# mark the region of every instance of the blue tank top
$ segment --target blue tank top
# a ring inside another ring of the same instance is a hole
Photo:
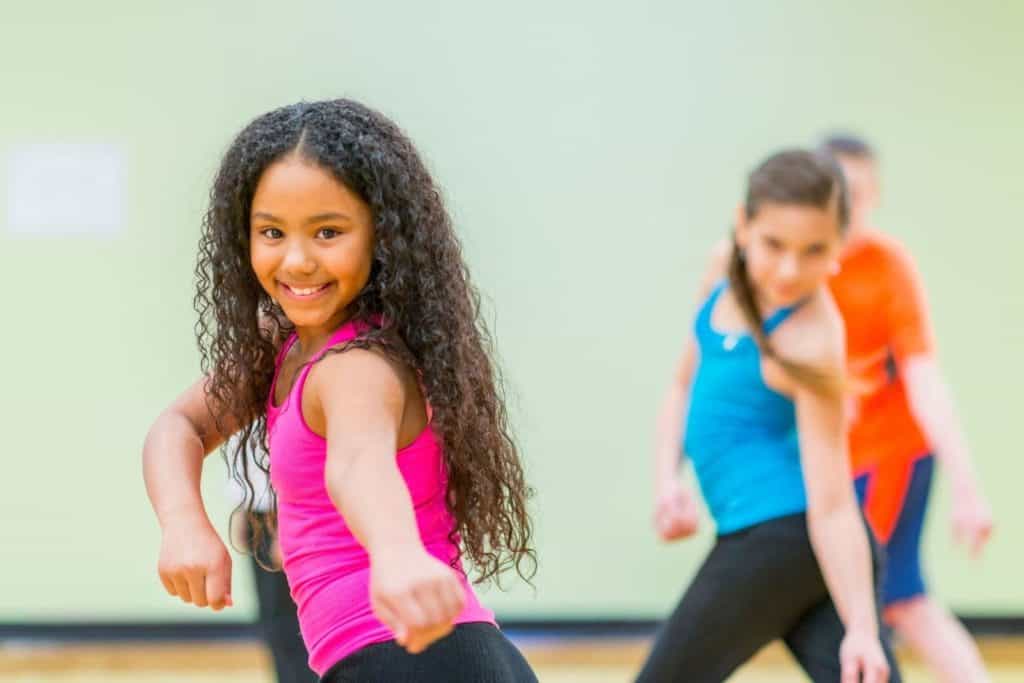
[[[761,355],[754,338],[748,333],[723,334],[712,327],[712,313],[727,284],[723,282],[717,286],[698,314],[695,329],[699,352],[699,362],[691,389],[683,449],[692,462],[704,497],[720,534],[727,534],[772,519],[806,510],[806,496],[801,469],[794,402],[765,385],[761,369]],[[799,305],[778,310],[764,324],[765,335],[770,334],[796,310]]]

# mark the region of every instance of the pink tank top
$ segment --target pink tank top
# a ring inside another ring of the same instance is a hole
[[[278,497],[278,530],[285,574],[298,609],[299,626],[310,655],[309,666],[321,676],[339,660],[370,644],[394,639],[393,633],[372,614],[369,597],[369,558],[328,496],[324,480],[327,441],[309,428],[300,410],[304,384],[312,366],[328,349],[356,337],[357,325],[351,321],[338,329],[322,349],[301,369],[286,400],[279,407],[272,404],[281,363],[296,340],[295,334],[286,342],[277,358],[275,376],[266,408],[271,480]],[[412,498],[421,539],[429,553],[448,564],[458,556],[458,548],[447,537],[456,524],[445,503],[446,476],[440,441],[429,424],[412,443],[396,452],[398,465]],[[457,563],[466,593],[466,606],[456,622],[495,622],[492,612],[482,607]]]

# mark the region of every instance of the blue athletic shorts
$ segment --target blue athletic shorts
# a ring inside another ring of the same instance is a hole
[[[928,454],[915,461],[899,515],[888,543],[884,545],[885,553],[884,574],[882,580],[883,605],[889,605],[925,594],[926,588],[921,568],[920,553],[921,537],[925,519],[934,470],[934,457]],[[870,488],[873,474],[869,472],[854,481],[859,500],[863,503]]]

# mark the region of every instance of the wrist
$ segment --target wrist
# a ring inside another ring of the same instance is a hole
[[[367,545],[367,550],[373,564],[396,562],[406,562],[411,554],[418,554],[427,552],[418,535],[409,537],[402,535],[398,535],[387,538],[380,538]]]
[[[979,488],[978,483],[972,472],[968,471],[958,472],[952,477],[951,486],[952,492],[954,497],[959,500],[971,500],[979,497]]]
[[[655,495],[658,500],[675,496],[684,487],[678,477],[674,475],[663,477],[659,477],[655,484]]]
[[[852,615],[845,626],[847,633],[856,634],[865,637],[877,638],[879,633],[877,622],[874,615],[866,613]]]
[[[183,505],[164,510],[158,513],[158,520],[162,531],[177,528],[203,526],[212,528],[212,524],[204,508],[200,505]]]

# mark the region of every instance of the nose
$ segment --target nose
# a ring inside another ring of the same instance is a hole
[[[785,279],[793,279],[799,274],[799,267],[797,254],[787,253],[780,260],[778,268],[778,277]]]
[[[288,274],[298,276],[308,276],[315,272],[317,265],[315,260],[311,257],[305,244],[300,240],[295,240],[289,245],[282,264],[283,270]]]

